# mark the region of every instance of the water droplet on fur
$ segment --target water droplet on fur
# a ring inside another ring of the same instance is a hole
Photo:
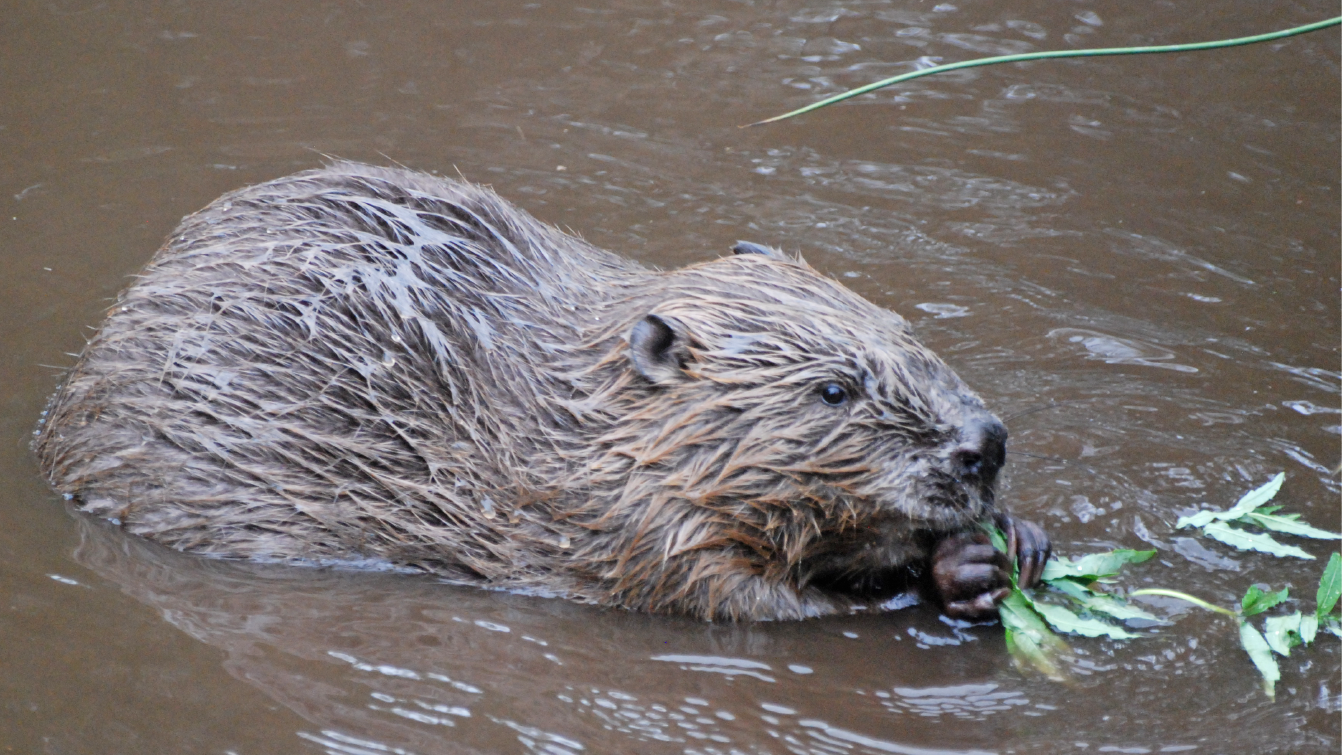
[[[571,545],[571,541],[568,535],[564,534],[561,534],[558,544],[560,548],[565,549],[569,548]]]
[[[490,497],[485,496],[480,501],[483,512],[483,516],[487,519],[493,520],[495,513],[494,503]]]

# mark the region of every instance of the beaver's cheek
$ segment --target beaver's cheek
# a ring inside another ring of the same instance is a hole
[[[874,517],[890,516],[907,521],[923,522],[935,527],[948,518],[959,520],[958,512],[966,507],[969,499],[951,477],[941,471],[936,460],[930,454],[894,455],[884,463],[877,465],[871,474],[849,486],[844,492],[860,501],[867,514]]]

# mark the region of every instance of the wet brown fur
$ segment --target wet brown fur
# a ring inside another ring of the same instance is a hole
[[[174,548],[217,556],[325,563],[372,559],[430,570],[457,580],[705,618],[795,619],[866,606],[894,574],[926,560],[935,541],[993,515],[992,483],[970,485],[950,471],[948,459],[965,419],[986,414],[978,397],[912,335],[906,322],[793,259],[776,254],[737,255],[656,273],[542,224],[483,188],[403,170],[342,163],[234,192],[187,218],[117,303],[55,398],[35,445],[44,473],[84,509]],[[630,330],[651,314],[674,330],[685,358],[650,379],[631,363]],[[852,399],[835,408],[820,401],[819,385],[844,385]]]

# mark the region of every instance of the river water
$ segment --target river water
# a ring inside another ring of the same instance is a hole
[[[1275,701],[1267,698],[1229,620],[1162,598],[1144,604],[1171,622],[1134,641],[1074,639],[1069,682],[1055,682],[1012,664],[998,626],[953,627],[924,605],[887,614],[778,624],[718,625],[442,585],[428,578],[238,564],[178,555],[73,514],[40,478],[27,443],[47,399],[109,302],[183,216],[228,190],[319,165],[327,155],[417,168],[486,182],[538,216],[647,264],[670,268],[725,253],[738,238],[781,247],[908,319],[1012,427],[1003,496],[1016,513],[1044,524],[1065,556],[1118,547],[1157,548],[1157,558],[1128,570],[1118,587],[1173,587],[1231,606],[1250,584],[1292,588],[1291,609],[1309,610],[1330,542],[1294,540],[1318,561],[1245,553],[1173,528],[1176,518],[1204,505],[1221,509],[1280,470],[1287,474],[1280,502],[1318,527],[1339,530],[1339,200],[1339,34],[1334,30],[1236,50],[997,66],[926,78],[775,127],[738,126],[919,65],[1021,51],[1202,41],[1285,28],[1335,15],[1335,2],[876,2],[867,0],[370,3],[15,0],[0,18],[0,506],[0,750],[30,753],[975,753],[1048,752],[1337,753],[1342,649],[1331,635],[1285,659]]]

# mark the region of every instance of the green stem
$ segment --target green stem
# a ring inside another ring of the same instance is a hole
[[[1196,43],[1156,46],[1047,51],[982,58],[931,67],[899,75],[838,94],[804,107],[748,125],[753,126],[776,122],[799,115],[872,91],[916,78],[954,70],[1004,63],[1059,58],[1182,52],[1231,47],[1259,43],[1306,33],[1342,24],[1342,16],[1280,31],[1239,38]]]
[[[1154,595],[1174,598],[1195,604],[1205,609],[1236,618],[1240,615],[1235,611],[1218,606],[1182,592],[1160,588],[1149,588],[1130,592],[1129,596],[1148,595]]]

